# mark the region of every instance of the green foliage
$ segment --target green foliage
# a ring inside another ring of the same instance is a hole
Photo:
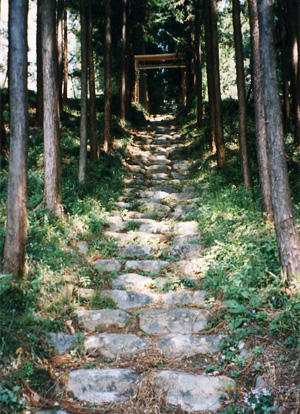
[[[18,386],[13,386],[13,387],[4,381],[0,383],[0,409],[3,414],[14,413],[21,412],[21,411],[24,407],[24,399],[20,397],[19,393],[20,387]]]

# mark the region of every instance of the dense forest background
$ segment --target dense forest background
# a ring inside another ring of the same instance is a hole
[[[285,375],[275,404],[273,398],[262,398],[256,408],[258,413],[272,412],[279,406],[299,408],[299,387],[284,381],[291,363],[298,369],[300,312],[299,297],[300,253],[299,224],[300,199],[299,194],[300,96],[299,50],[300,36],[299,0],[221,0],[57,0],[9,0],[10,15],[7,28],[1,25],[0,190],[0,317],[0,358],[3,380],[0,384],[0,412],[12,406],[16,413],[33,401],[21,401],[20,395],[25,383],[42,395],[45,372],[39,372],[39,361],[45,357],[41,337],[50,331],[66,330],[67,322],[79,299],[71,297],[67,288],[76,275],[83,287],[105,287],[105,283],[90,264],[98,257],[111,258],[118,247],[102,235],[109,214],[126,188],[126,181],[132,173],[127,159],[138,128],[143,129],[152,117],[171,113],[176,126],[186,141],[185,156],[193,160],[191,179],[202,200],[200,208],[189,217],[198,221],[205,247],[201,285],[214,296],[212,328],[221,325],[228,338],[224,366],[207,366],[207,372],[222,371],[234,363],[233,376],[242,376],[243,368],[230,350],[237,347],[239,341],[259,337],[251,370],[256,373],[263,369],[264,347],[274,346],[280,366],[275,367]],[[154,69],[158,61],[149,59],[151,69],[135,68],[135,55],[171,54],[177,55],[173,63],[163,58],[164,69]],[[28,38],[28,6],[36,11],[36,63],[28,68],[28,50],[35,49]],[[77,246],[78,241],[87,241],[90,247],[88,259],[84,258]],[[239,413],[243,406],[240,402],[224,413]],[[28,90],[28,70],[35,82],[33,90]],[[108,305],[98,298],[92,306]],[[75,351],[74,358],[80,358],[80,351]]]

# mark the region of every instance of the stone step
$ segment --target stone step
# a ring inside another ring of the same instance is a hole
[[[154,164],[147,168],[147,175],[150,176],[152,175],[150,174],[163,173],[169,173],[172,169],[169,165],[163,164]]]
[[[139,316],[139,326],[142,331],[148,334],[156,334],[179,333],[185,334],[198,333],[205,329],[209,311],[196,309],[173,309],[171,310],[154,310],[141,312]]]
[[[149,287],[153,282],[153,279],[149,277],[140,275],[136,273],[128,273],[119,276],[111,281],[112,287],[116,289],[126,289],[130,290],[134,289],[138,291],[142,291]]]
[[[122,266],[120,262],[114,259],[99,259],[93,263],[93,267],[100,273],[114,272],[118,272],[120,271]]]
[[[173,172],[170,172],[170,175],[166,173],[156,173],[150,174],[149,173],[148,178],[153,181],[164,180],[166,181],[171,177],[169,176],[173,177]]]
[[[121,310],[111,309],[103,309],[99,310],[79,310],[74,312],[77,318],[79,327],[89,332],[103,332],[107,330],[113,330],[117,329],[124,328],[128,325],[132,317],[127,313]]]
[[[168,255],[173,256],[178,256],[182,259],[186,259],[190,260],[199,258],[203,253],[204,249],[204,247],[200,244],[187,244],[181,243],[173,246],[169,248],[168,253]]]
[[[180,222],[176,224],[175,225],[173,229],[174,233],[176,233],[179,235],[184,235],[197,233],[198,227],[198,222],[194,221],[189,221],[191,222]]]
[[[90,336],[84,340],[84,344],[85,352],[90,356],[94,357],[101,356],[107,358],[113,359],[127,357],[131,357],[136,354],[140,351],[147,348],[147,342],[136,335],[132,334],[118,334],[102,333],[102,334]]]
[[[155,274],[158,274],[162,272],[162,270],[166,269],[170,266],[169,262],[160,260],[147,260],[135,261],[131,260],[133,261],[127,261],[125,264],[125,271],[130,272],[147,272]]]
[[[236,385],[235,381],[225,376],[212,377],[207,375],[195,375],[182,372],[170,371],[162,371],[155,375],[155,381],[162,391],[166,392],[165,396],[166,402],[172,405],[180,405],[182,409],[188,412],[201,411],[207,410],[210,411],[214,411],[221,408],[222,404],[221,400],[221,396],[235,389]]]
[[[127,310],[136,308],[140,308],[152,304],[156,300],[158,300],[158,295],[154,294],[155,293],[150,294],[146,294],[137,292],[121,290],[105,290],[101,292],[101,296],[112,299],[118,309]]]
[[[145,245],[146,246],[140,245],[128,245],[128,246],[120,248],[118,252],[118,253],[121,258],[127,258],[131,257],[132,258],[145,259],[150,256],[153,256],[157,251],[156,247]]]
[[[70,372],[66,388],[68,395],[81,401],[96,404],[108,403],[128,399],[133,393],[134,386],[139,378],[139,375],[133,371],[128,369],[81,369]]]
[[[216,336],[206,336],[202,337],[189,335],[185,335],[179,333],[175,334],[167,334],[162,337],[158,338],[158,347],[164,357],[173,359],[187,357],[192,357],[196,355],[207,354],[212,354],[216,353],[220,351],[219,344],[220,346],[221,340]]]
[[[151,243],[155,244],[162,243],[168,241],[169,237],[169,236],[164,235],[160,234],[155,234],[146,232],[136,231],[131,231],[127,233],[123,233],[106,231],[104,233],[105,236],[114,240],[118,242],[120,247],[128,244],[135,241],[143,241],[143,243]]]

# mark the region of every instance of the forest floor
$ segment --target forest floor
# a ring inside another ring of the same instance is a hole
[[[90,178],[85,188],[74,185],[74,177],[71,140],[67,127],[62,130],[62,139],[68,141],[68,147],[63,154],[63,167],[66,175],[65,186],[66,217],[60,219],[44,211],[30,211],[27,255],[28,275],[20,284],[11,282],[9,277],[1,277],[0,308],[2,324],[0,328],[1,354],[0,412],[79,414],[219,412],[226,413],[300,413],[299,351],[300,303],[296,287],[281,284],[273,225],[262,220],[259,209],[258,187],[247,193],[237,183],[240,176],[236,167],[236,143],[227,143],[230,153],[226,171],[217,170],[214,157],[205,146],[200,135],[188,121],[181,129],[172,117],[154,118],[140,129],[131,129],[129,134],[116,142],[120,157],[107,156],[98,168],[91,166]],[[42,187],[39,171],[41,164],[38,148],[40,136],[38,132],[30,137],[36,145],[30,152],[29,199],[33,206],[37,204],[36,194]]]

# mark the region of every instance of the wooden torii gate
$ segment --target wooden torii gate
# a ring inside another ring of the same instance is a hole
[[[137,55],[134,56],[135,77],[134,96],[133,94],[134,102],[138,102],[139,98],[139,84],[137,72],[141,70],[160,69],[177,68],[181,68],[185,69],[186,67],[185,60],[185,56],[181,54],[181,55],[174,53],[166,53],[164,54],[159,54]],[[152,62],[161,62],[159,63],[150,63]],[[172,63],[168,62],[172,61]]]

